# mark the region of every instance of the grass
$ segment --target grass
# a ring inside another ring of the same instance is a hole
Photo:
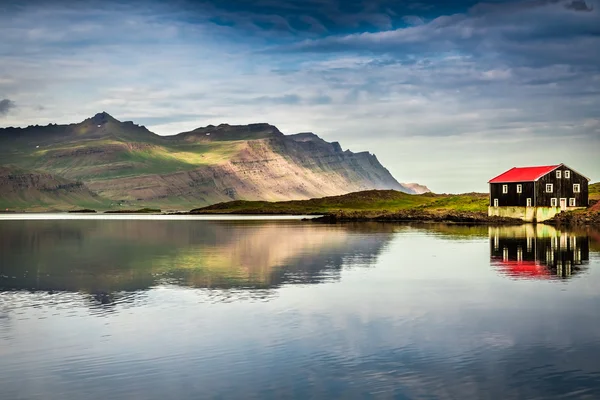
[[[11,164],[22,168],[42,170],[72,179],[80,179],[88,181],[111,179],[125,177],[172,173],[192,170],[202,166],[216,165],[225,162],[239,152],[245,143],[233,141],[184,144],[164,142],[160,143],[134,143],[135,145],[119,140],[98,139],[72,143],[50,144],[39,149],[32,149],[28,147],[12,148],[10,152],[0,152],[4,164]],[[83,155],[73,156],[73,154],[81,151]]]
[[[72,181],[43,172],[32,170],[25,170],[19,167],[7,166],[0,166],[0,179],[8,183],[0,188],[0,210],[7,211],[31,211],[35,212],[53,210],[62,211],[81,209],[109,208],[110,201],[100,196],[96,195],[81,183]],[[30,180],[37,184],[25,187],[9,184],[13,180],[17,182],[26,182]]]
[[[294,214],[298,215],[321,214],[329,214],[338,212],[381,213],[390,213],[411,210],[416,210],[433,213],[454,211],[461,212],[474,212],[483,213],[487,212],[488,200],[488,194],[473,193],[458,195],[439,195],[433,194],[413,195],[391,190],[373,190],[351,193],[346,195],[320,198],[308,200],[275,202],[257,201],[234,201],[214,205],[190,211],[194,213],[207,214]]]
[[[59,211],[67,211],[79,209],[105,209],[109,207],[109,201],[99,197],[92,197],[86,194],[80,194],[59,192],[55,194],[25,193],[17,195],[7,195],[0,197],[0,210],[36,212]]]
[[[109,210],[104,212],[106,213],[110,213],[115,214],[119,213],[134,214],[156,214],[161,213],[161,209],[149,208],[140,208],[142,209],[132,210]]]
[[[600,201],[600,182],[595,182],[597,183],[590,184],[588,187],[589,195],[589,199],[592,200],[596,200]]]

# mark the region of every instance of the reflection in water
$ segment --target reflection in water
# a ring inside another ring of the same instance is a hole
[[[495,227],[489,228],[491,263],[502,273],[515,278],[538,279],[561,278],[567,279],[583,271],[589,260],[589,239],[587,235],[557,230],[551,226],[539,225],[526,225],[514,227]]]
[[[600,259],[594,234],[526,231],[532,227],[490,230],[486,227],[374,224],[325,225],[301,222],[111,221],[0,221],[0,399],[65,399],[263,399],[298,398],[467,399],[476,398],[525,399],[600,398],[600,295]],[[506,279],[490,266],[490,244],[494,266],[512,260],[518,265],[530,260],[550,274],[558,275],[558,267],[571,262],[570,275],[587,268],[567,285],[549,285],[542,281]],[[551,256],[540,249],[545,246],[555,250]]]
[[[229,289],[212,293],[224,297],[250,295],[261,298],[268,296],[270,289],[286,284],[318,283],[338,279],[342,263],[348,258],[358,265],[371,265],[391,237],[392,231],[378,224],[349,225],[341,227],[283,222],[243,222],[151,221],[8,221],[0,223],[0,291],[13,290],[45,291],[50,294],[63,291],[80,291],[92,294],[91,298],[101,304],[110,304],[119,298],[118,292],[142,290],[162,284],[170,284],[209,289]]]

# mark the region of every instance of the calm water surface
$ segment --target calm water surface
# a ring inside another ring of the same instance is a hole
[[[288,398],[503,399],[600,398],[600,234],[592,231],[558,231],[549,227],[490,228],[435,225],[354,224],[332,225],[296,221],[113,220],[0,220],[0,399],[113,399]]]

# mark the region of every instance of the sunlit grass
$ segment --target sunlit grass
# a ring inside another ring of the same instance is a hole
[[[264,201],[234,201],[215,205],[195,210],[193,212],[212,213],[248,213],[267,214],[271,213],[290,214],[326,214],[340,211],[347,212],[372,212],[376,213],[415,210],[434,212],[458,211],[463,212],[487,212],[488,198],[486,194],[439,195],[430,194],[413,195],[391,190],[355,192],[345,195],[298,201],[268,202]]]

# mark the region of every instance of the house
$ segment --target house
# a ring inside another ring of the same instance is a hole
[[[552,218],[562,211],[588,207],[588,183],[590,179],[577,172],[563,164],[549,166],[521,167],[514,167],[489,181],[490,201],[488,211],[488,216],[496,216],[518,218],[532,222],[541,222]]]

